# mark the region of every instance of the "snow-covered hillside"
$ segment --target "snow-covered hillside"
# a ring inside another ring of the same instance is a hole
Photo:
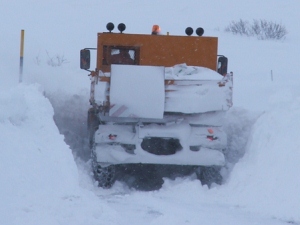
[[[0,11],[2,32],[0,44],[0,145],[0,182],[0,224],[10,225],[31,224],[166,224],[300,224],[300,180],[298,174],[300,155],[300,119],[300,100],[298,62],[300,47],[299,3],[291,0],[281,2],[267,1],[243,1],[229,0],[222,4],[216,0],[200,2],[196,0],[178,1],[148,1],[126,0],[115,1],[101,0],[51,1],[37,2],[32,0],[3,2]],[[165,33],[183,35],[186,27],[204,27],[206,36],[219,36],[219,53],[229,57],[229,70],[234,71],[234,106],[227,114],[224,128],[228,134],[229,150],[225,184],[209,189],[192,176],[173,180],[166,179],[161,190],[146,192],[133,190],[118,182],[109,190],[100,189],[94,183],[90,175],[86,130],[86,114],[89,107],[89,91],[90,81],[87,73],[79,69],[79,49],[86,47],[96,47],[96,32],[105,31],[106,22],[126,23],[128,33],[149,33],[153,24],[159,24]],[[284,41],[262,41],[252,38],[232,35],[223,31],[231,20],[267,19],[285,25],[289,32]],[[21,29],[25,29],[25,46],[23,83],[19,85],[19,49]],[[58,58],[64,62],[59,66],[50,66]]]

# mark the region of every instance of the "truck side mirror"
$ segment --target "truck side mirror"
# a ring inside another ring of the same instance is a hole
[[[227,74],[228,59],[224,56],[220,56],[218,59],[218,67],[217,72],[222,75],[223,75],[223,76]]]
[[[86,70],[88,70],[90,67],[90,50],[85,49],[81,49],[83,50],[80,50],[80,68]]]

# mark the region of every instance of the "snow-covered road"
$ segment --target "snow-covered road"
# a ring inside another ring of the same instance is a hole
[[[53,225],[70,224],[75,225],[124,224],[232,224],[262,224],[266,225],[287,224],[300,225],[300,188],[299,170],[300,150],[300,91],[299,61],[300,43],[299,2],[292,0],[276,2],[269,0],[238,1],[229,0],[222,4],[217,0],[204,1],[190,0],[182,1],[160,0],[146,1],[130,0],[118,1],[100,0],[52,1],[17,0],[3,2],[0,8],[2,34],[0,44],[0,225]],[[228,112],[224,127],[228,136],[229,146],[227,156],[226,184],[209,189],[192,176],[173,180],[165,179],[162,189],[146,192],[129,188],[119,181],[109,190],[101,189],[93,182],[88,161],[90,156],[87,143],[86,128],[90,81],[86,72],[79,70],[79,52],[82,47],[96,47],[96,33],[105,31],[106,22],[126,23],[128,33],[149,33],[153,24],[160,24],[163,33],[183,35],[186,27],[203,27],[207,36],[219,36],[218,52],[229,57],[229,70],[234,72],[233,108]],[[288,33],[284,41],[262,41],[252,37],[235,36],[223,31],[230,22],[240,19],[251,21],[255,19],[265,19],[286,25]],[[20,29],[25,29],[24,84],[18,84]],[[60,66],[52,67],[50,62],[58,58],[66,61]]]

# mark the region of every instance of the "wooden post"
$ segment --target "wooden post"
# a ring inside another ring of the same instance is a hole
[[[19,81],[21,84],[22,80],[23,70],[23,66],[24,50],[24,30],[21,30],[21,36],[20,51],[20,59],[19,74]]]

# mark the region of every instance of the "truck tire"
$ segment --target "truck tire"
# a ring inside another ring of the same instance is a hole
[[[221,174],[220,173],[220,169],[222,168],[216,167],[201,167],[196,172],[198,178],[201,182],[202,185],[206,185],[209,187],[211,187],[212,184],[215,183],[219,185],[221,185],[223,180],[223,178]]]
[[[98,186],[104,188],[109,188],[114,184],[115,180],[115,174],[116,172],[115,167],[116,166],[112,165],[106,167],[102,167],[99,165],[98,165],[94,167],[94,177],[97,182],[98,182]]]

